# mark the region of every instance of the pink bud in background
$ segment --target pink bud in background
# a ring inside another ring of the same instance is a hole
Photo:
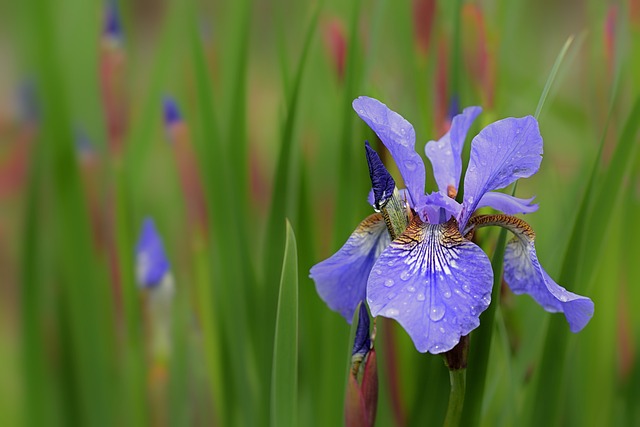
[[[431,36],[436,9],[436,0],[413,0],[414,38],[415,36],[415,42],[419,52],[425,55],[427,54],[430,46]]]
[[[605,22],[604,35],[604,40],[605,56],[607,64],[607,68],[610,78],[612,78],[615,67],[616,53],[616,32],[618,21],[618,11],[617,6],[613,5],[609,7]]]
[[[189,130],[182,118],[176,102],[171,98],[165,97],[163,106],[164,112],[164,123],[167,134],[172,144],[177,164],[182,190],[184,194],[187,207],[187,212],[189,223],[193,224],[197,224],[199,228],[198,232],[205,232],[207,228],[207,212],[200,170],[190,137]]]
[[[99,79],[105,117],[109,147],[112,154],[120,154],[127,125],[126,120],[127,110],[124,82],[124,71],[125,57],[123,46],[121,22],[118,13],[116,0],[106,0],[102,37],[100,43],[99,68]]]
[[[463,51],[464,59],[469,75],[479,90],[482,98],[482,103],[486,109],[492,109],[494,98],[494,59],[488,41],[486,26],[483,11],[478,5],[469,3],[463,6],[462,15],[462,25],[464,36]]]
[[[329,56],[339,81],[342,82],[344,78],[347,44],[343,22],[338,18],[332,18],[323,22],[322,27],[324,45]]]

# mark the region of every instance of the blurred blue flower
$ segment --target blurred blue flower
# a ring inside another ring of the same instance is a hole
[[[165,253],[161,238],[156,229],[154,222],[151,218],[145,218],[143,224],[142,231],[136,249],[136,273],[139,286],[145,288],[153,288],[158,286],[169,271],[170,265]]]
[[[117,0],[106,0],[105,4],[103,28],[103,34],[105,38],[117,42],[122,40],[122,25],[120,19]]]
[[[380,315],[396,319],[410,335],[419,352],[443,353],[454,347],[461,338],[479,325],[479,316],[490,304],[493,274],[488,256],[469,239],[476,228],[491,225],[503,226],[513,232],[516,237],[507,245],[504,262],[505,280],[514,292],[530,294],[548,312],[563,312],[572,331],[577,332],[587,324],[593,313],[593,302],[588,298],[568,292],[553,281],[540,265],[536,254],[534,242],[535,235],[527,223],[510,214],[534,212],[538,206],[530,204],[533,199],[520,199],[493,190],[504,188],[520,178],[530,177],[537,172],[541,161],[542,141],[537,122],[533,117],[503,119],[487,126],[473,139],[469,164],[465,176],[462,203],[456,201],[462,166],[461,152],[468,129],[481,111],[479,107],[469,107],[452,119],[451,128],[440,140],[429,142],[424,149],[432,165],[438,191],[425,195],[425,168],[421,157],[415,150],[415,132],[410,123],[375,99],[361,96],[352,103],[355,111],[376,133],[393,156],[407,188],[407,201],[414,215],[406,231],[378,254],[371,250],[375,241],[379,246],[385,240],[378,234],[363,235],[361,226],[337,254],[313,267],[311,275],[321,296],[332,308],[350,300],[352,292],[343,291],[358,280],[366,280],[366,298],[373,316]],[[486,205],[505,214],[472,216],[477,209]],[[341,274],[328,282],[327,264]],[[358,254],[356,268],[350,271],[353,254]]]

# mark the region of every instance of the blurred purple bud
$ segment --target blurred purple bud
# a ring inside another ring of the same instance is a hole
[[[156,229],[154,222],[151,218],[147,217],[144,221],[141,234],[136,249],[136,265],[137,281],[141,287],[153,288],[159,284],[164,276],[169,270],[170,266],[163,247],[162,241]]]
[[[120,19],[118,7],[117,0],[106,0],[103,33],[103,35],[107,38],[115,40],[120,40],[122,37],[122,27]]]
[[[180,112],[179,108],[176,102],[173,98],[169,96],[165,96],[163,100],[164,119],[164,123],[166,127],[170,127],[175,124],[180,122],[182,118]]]
[[[459,97],[456,93],[451,96],[448,114],[448,121],[451,122],[451,121],[456,115],[460,114],[460,106]]]
[[[18,101],[20,117],[25,123],[37,123],[40,118],[40,111],[36,88],[32,79],[27,79],[22,82],[18,88]]]

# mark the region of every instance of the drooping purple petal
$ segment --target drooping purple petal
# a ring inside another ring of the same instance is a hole
[[[461,227],[464,227],[476,208],[481,198],[489,191],[503,188],[520,178],[526,178],[536,173],[539,167],[543,150],[541,137],[536,119],[531,116],[521,118],[507,118],[493,123],[484,128],[472,141],[471,153],[469,165],[465,176],[464,185],[463,213],[461,219]]]
[[[154,221],[150,218],[146,218],[143,223],[142,231],[136,249],[136,269],[137,281],[141,287],[153,287],[158,285],[165,274],[169,271],[170,265],[165,253],[161,238],[155,226]]]
[[[395,188],[395,182],[383,163],[376,151],[372,149],[367,141],[365,143],[366,156],[372,185],[373,196],[373,205],[378,211],[382,208],[392,196]]]
[[[534,242],[534,235],[532,231],[528,232],[525,231],[516,235],[508,244],[505,250],[504,265],[504,279],[514,293],[519,294],[527,293],[548,312],[562,312],[565,316],[571,331],[576,333],[583,329],[590,320],[594,312],[594,305],[591,299],[570,292],[556,283],[541,266],[537,258]]]
[[[379,255],[388,244],[390,240],[384,220],[380,214],[373,214],[362,221],[339,251],[329,258],[313,266],[310,271],[310,276],[315,282],[317,292],[332,310],[339,312],[350,324],[358,303],[366,298],[366,282],[372,267]]]
[[[539,205],[530,203],[536,198],[532,197],[528,199],[519,198],[500,192],[488,192],[483,195],[475,209],[479,209],[483,207],[490,207],[509,215],[521,213],[526,214],[534,212],[538,209]]]
[[[425,152],[432,165],[434,176],[440,191],[446,194],[452,189],[457,193],[459,183],[461,174],[462,162],[461,154],[466,136],[469,129],[475,119],[482,111],[480,107],[469,107],[464,109],[462,113],[455,116],[452,120],[451,126],[448,132],[441,138],[437,141],[431,141],[426,144],[425,148]]]
[[[444,224],[430,224],[422,222],[416,215],[403,235],[397,239],[380,255],[371,272],[367,287],[367,300],[373,316],[379,315],[396,319],[410,335],[419,352],[441,353],[450,350],[459,342],[461,336],[467,334],[478,326],[480,313],[486,309],[490,302],[493,274],[489,260],[484,252],[476,245],[464,239],[459,232],[455,218]]]
[[[415,132],[411,124],[398,114],[391,110],[384,104],[377,100],[372,98],[361,96],[353,101],[353,108],[360,117],[378,136],[390,152],[394,159],[403,178],[406,187],[409,191],[412,201],[412,205],[417,205],[424,194],[425,176],[425,170],[422,158],[415,152]]]
[[[423,200],[423,205],[419,206],[415,208],[416,212],[420,215],[423,222],[427,222],[434,224],[442,223],[448,221],[451,216],[458,218],[461,212],[462,206],[456,200],[449,197],[441,192],[434,192],[425,196]]]

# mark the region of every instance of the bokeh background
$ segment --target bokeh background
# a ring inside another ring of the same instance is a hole
[[[529,298],[502,290],[495,317],[471,335],[470,361],[474,356],[474,337],[490,337],[485,384],[469,369],[465,425],[640,425],[640,249],[640,138],[640,1],[504,1],[370,0],[303,2],[277,0],[199,1],[42,1],[5,2],[0,22],[0,425],[273,425],[273,403],[288,395],[299,426],[341,425],[347,370],[350,359],[350,326],[321,302],[308,275],[310,266],[332,254],[371,210],[365,199],[370,188],[362,141],[369,139],[398,179],[390,156],[350,108],[358,95],[376,96],[415,125],[418,147],[446,132],[451,112],[472,104],[485,109],[468,138],[496,119],[538,112],[546,150],[539,174],[518,184],[518,197],[537,196],[539,211],[526,217],[537,233],[538,255],[558,283],[595,301],[595,316],[582,333],[572,335],[562,317],[544,312]],[[444,418],[449,390],[447,371],[440,356],[418,354],[401,327],[379,318],[377,340],[380,386],[377,425],[439,425]],[[141,289],[136,280],[135,247],[144,219],[153,217],[170,261],[176,292],[158,309],[154,289]],[[294,395],[274,385],[274,365],[296,373]],[[285,344],[273,356],[280,285],[294,297],[280,307],[279,333]],[[481,232],[481,245],[492,255],[499,232]],[[164,118],[166,102],[176,102],[180,117]],[[427,163],[427,189],[435,188]],[[296,237],[286,235],[285,217]]]

